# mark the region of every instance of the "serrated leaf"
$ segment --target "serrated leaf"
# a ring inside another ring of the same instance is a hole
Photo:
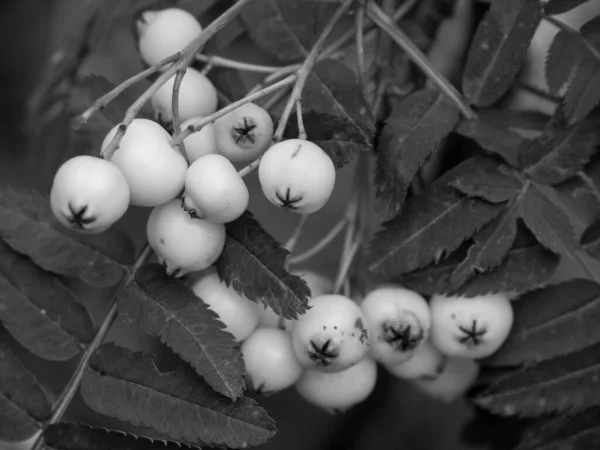
[[[583,168],[597,151],[600,143],[600,124],[596,121],[582,121],[566,129],[551,129],[537,139],[546,150],[547,154],[525,170],[525,175],[537,183],[547,185],[554,185],[565,181],[573,176]]]
[[[295,319],[306,311],[308,300],[311,294],[308,285],[301,277],[290,274],[285,268],[285,262],[289,254],[274,238],[267,233],[248,210],[240,218],[226,225],[227,238],[224,250],[216,264],[219,275],[227,286],[232,286],[236,292],[257,303],[261,303],[272,308],[277,314],[287,319]]]
[[[479,110],[478,111],[479,120],[488,125],[499,128],[517,129],[535,131],[541,131],[545,129],[551,117],[542,112],[533,110],[519,110],[496,107]],[[467,119],[462,120],[467,121]]]
[[[600,364],[598,357],[600,350],[600,344],[596,344],[580,351],[541,362],[531,367],[517,370],[506,375],[502,375],[489,386],[477,394],[473,400],[477,405],[490,411],[495,414],[525,417],[537,417],[542,415],[556,412],[580,410],[593,405],[600,403]],[[557,336],[553,339],[561,338],[564,336]]]
[[[538,245],[523,247],[511,249],[501,264],[491,271],[477,275],[458,290],[456,294],[470,297],[501,292],[526,292],[543,284],[552,276],[560,261],[559,257]],[[436,265],[431,265],[423,269],[402,275],[396,279],[398,283],[418,292],[428,295],[439,293],[448,293],[451,274],[461,262],[461,259],[448,258]]]
[[[420,194],[407,200],[401,215],[383,224],[382,228],[371,241],[367,260],[368,268],[371,273],[385,278],[397,276],[423,267],[444,254],[449,254],[498,214],[502,208],[484,201],[463,196],[447,184],[462,173],[467,173],[475,167],[476,158],[471,158],[448,172]]]
[[[581,238],[581,245],[585,251],[597,259],[600,259],[600,221],[596,221],[585,230]]]
[[[125,267],[134,261],[134,247],[132,241],[125,235],[113,229],[98,235],[84,235],[72,232],[58,222],[51,211],[48,198],[33,190],[5,186],[0,188],[0,237],[15,250],[30,257],[41,268],[64,276],[80,278],[91,286],[102,287],[114,285],[119,281],[125,272]]]
[[[576,8],[580,5],[590,0],[549,0],[544,6],[544,12],[549,15],[556,15],[564,13]]]
[[[518,195],[522,188],[522,182],[513,170],[509,167],[492,158],[484,157],[478,157],[477,163],[472,171],[464,172],[451,181],[450,185],[469,197],[475,197],[482,198],[493,203],[499,203],[504,202]]]
[[[336,5],[311,2],[298,2],[294,0],[258,0],[250,7],[242,9],[240,16],[246,27],[250,38],[263,50],[283,61],[294,61],[305,57],[308,53],[337,7]]]
[[[44,390],[34,377],[22,364],[18,358],[14,355],[6,344],[0,341],[0,441],[17,442],[27,439],[37,432],[40,427],[38,423],[48,418],[51,413],[51,406]]]
[[[579,450],[594,449],[600,447],[600,406],[595,406],[573,414],[567,414],[551,417],[543,417],[526,427],[519,444],[515,450]]]
[[[308,139],[320,146],[332,159],[336,168],[340,168],[353,160],[358,152],[372,150],[375,133],[374,120],[369,106],[358,84],[355,73],[342,63],[334,60],[322,60],[317,63],[308,78],[302,94],[302,115]],[[285,137],[292,138],[298,138],[297,120],[290,120],[285,131]]]
[[[470,48],[463,77],[463,91],[471,103],[481,107],[490,105],[498,100],[507,92],[526,58],[529,46],[542,16],[541,2],[537,0],[505,0],[493,2],[477,29]]]
[[[550,92],[556,94],[568,83],[577,67],[586,50],[581,43],[581,38],[575,34],[571,34],[561,29],[555,36],[549,49],[545,61],[545,76]]]
[[[33,353],[45,359],[60,361],[71,359],[81,351],[81,343],[90,342],[94,336],[92,320],[86,310],[69,289],[55,276],[38,268],[26,257],[14,251],[6,244],[0,241],[0,322],[17,341]]]
[[[237,449],[264,444],[276,433],[275,423],[256,402],[249,398],[240,398],[234,402],[214,391],[193,372],[183,365],[170,372],[159,372],[152,357],[112,345],[104,345],[92,357],[91,366],[84,375],[81,392],[84,400],[90,408],[100,414],[153,430],[161,435],[187,444],[217,446]]]
[[[600,331],[597,326],[600,316],[600,284],[584,279],[574,279],[527,293],[513,303],[515,320],[509,337],[499,351],[483,362],[487,365],[510,366],[525,364],[533,364],[582,349],[593,344],[600,342]]]
[[[595,222],[600,216],[600,159],[589,164],[585,171],[561,184],[554,187],[554,192],[561,203],[573,214],[581,221],[584,227],[589,226]]]
[[[142,437],[119,431],[92,427],[88,425],[77,423],[60,422],[51,425],[46,428],[44,432],[44,442],[46,447],[50,450],[146,450],[150,449],[155,450],[163,449],[168,450],[179,450],[190,447],[177,443]]]
[[[124,321],[138,332],[158,337],[186,361],[218,392],[234,399],[241,396],[245,387],[245,369],[239,345],[232,335],[224,330],[225,325],[219,320],[219,316],[188,288],[176,279],[165,274],[164,268],[157,264],[147,264],[136,272],[135,283],[131,283],[120,296],[118,304],[119,312]]]
[[[600,100],[600,92],[597,88],[600,83],[600,63],[590,56],[583,59],[575,71],[571,82],[564,98],[564,107],[571,124],[578,122],[587,116]]]
[[[459,118],[459,112],[446,96],[435,89],[422,89],[411,94],[396,104],[381,133],[377,155],[376,190],[376,198],[382,212],[381,216],[387,221],[397,215],[403,204],[410,185],[415,175],[424,162],[440,143],[455,127]]]

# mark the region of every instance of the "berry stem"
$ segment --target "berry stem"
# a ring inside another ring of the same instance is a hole
[[[344,229],[348,223],[348,219],[344,218],[339,220],[329,232],[312,247],[305,251],[293,257],[290,257],[289,260],[290,265],[298,264],[305,261],[318,254],[330,244]]]
[[[289,87],[285,87],[287,88],[282,89],[266,100],[262,104],[262,108],[269,112],[273,108],[289,95]]]
[[[543,14],[543,19],[556,27],[560,30],[577,37],[585,47],[588,52],[597,60],[600,61],[600,53],[588,39],[580,33],[580,31],[574,28],[550,15]]]
[[[103,153],[103,157],[110,159],[117,148],[128,127],[137,116],[143,107],[162,86],[181,69],[188,67],[201,47],[212,37],[239,14],[243,7],[254,0],[239,0],[208,26],[189,44],[181,51],[176,54],[177,58],[155,81],[127,110],[125,116],[112,140]]]
[[[361,243],[361,239],[356,239],[350,247],[348,251],[342,260],[337,276],[334,286],[333,294],[339,293],[345,282],[349,270],[360,247]]]
[[[184,76],[186,72],[186,67],[177,72],[176,77],[174,83],[172,97],[172,114],[173,134],[174,136],[178,135],[181,131],[181,123],[179,111],[179,96],[181,84]],[[183,141],[181,141],[178,146],[181,153],[184,158],[189,165],[190,161]]]
[[[304,124],[302,112],[302,108],[301,99],[296,100],[296,112],[297,120],[298,134],[298,138],[301,139],[306,140],[308,136],[307,135]]]
[[[61,394],[55,405],[51,416],[45,425],[51,425],[60,421],[70,404],[80,385],[91,358],[96,350],[100,347],[107,335],[117,315],[117,303],[118,299],[122,293],[135,278],[136,273],[149,259],[152,253],[152,249],[147,242],[140,252],[128,275],[124,277],[112,296],[110,300],[106,314],[94,338],[83,354],[71,378]],[[43,432],[37,439],[30,450],[40,450],[43,445]]]
[[[299,67],[299,65],[287,66],[282,67],[253,64],[231,59],[213,55],[209,55],[197,54],[195,57],[196,60],[204,63],[210,64],[216,67],[228,68],[236,70],[263,73],[275,73],[290,67]],[[290,73],[294,71],[293,68]]]
[[[358,76],[359,86],[364,93],[368,83],[365,66],[364,49],[364,32],[365,4],[361,4],[356,10],[355,15],[355,36],[356,58],[356,65]]]
[[[305,214],[300,216],[300,219],[291,235],[288,239],[283,247],[291,253],[295,248],[300,238],[305,225],[309,216]]]
[[[454,87],[429,61],[426,56],[398,26],[394,22],[383,10],[373,2],[369,2],[368,7],[367,14],[382,30],[388,34],[407,55],[427,76],[438,88],[444,94],[455,104],[463,116],[469,120],[476,120],[477,116],[460,93]]]

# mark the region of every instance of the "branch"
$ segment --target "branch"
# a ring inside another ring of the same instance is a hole
[[[235,60],[214,55],[207,55],[197,54],[195,58],[198,61],[213,65],[213,66],[238,70],[262,73],[270,73],[279,72],[286,67],[267,66],[248,63]]]
[[[355,13],[355,35],[356,57],[356,62],[359,85],[361,90],[365,91],[367,84],[367,80],[365,67],[364,48],[364,31],[365,5],[361,4],[357,9]]]
[[[308,136],[307,135],[303,119],[302,108],[301,100],[299,99],[296,103],[296,114],[297,118],[298,136],[299,139],[306,140]]]
[[[300,238],[305,225],[308,219],[309,215],[304,214],[300,216],[300,219],[291,235],[283,246],[288,252],[292,253],[297,244]]]
[[[555,17],[543,14],[543,19],[550,23],[559,29],[569,34],[577,37],[588,51],[596,60],[600,61],[600,54],[590,41],[580,33],[580,31],[557,19]]]
[[[329,232],[312,247],[302,253],[297,255],[294,257],[290,257],[289,261],[290,265],[298,264],[307,260],[319,253],[329,245],[341,232],[345,228],[348,223],[348,219],[344,218],[339,221],[334,226]]]
[[[181,84],[186,72],[185,68],[178,71],[175,79],[173,88],[172,99],[173,134],[175,136],[181,132],[181,124],[179,110],[179,96]],[[180,152],[185,159],[189,166],[189,158],[183,140],[179,145]]]

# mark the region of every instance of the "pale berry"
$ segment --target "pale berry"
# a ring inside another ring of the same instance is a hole
[[[248,162],[257,158],[270,146],[273,135],[273,122],[267,111],[253,103],[248,103],[217,119],[214,123],[216,144],[218,152],[233,162]]]
[[[188,166],[181,154],[169,145],[170,135],[158,123],[145,119],[135,119],[128,127],[117,149],[110,159],[122,172],[129,185],[131,197],[129,202],[133,205],[149,207],[158,206],[176,197],[183,190],[185,176]],[[116,125],[106,136],[101,146],[102,152],[108,147],[120,126]]]
[[[141,57],[146,64],[151,66],[180,51],[200,34],[202,27],[195,17],[187,11],[177,8],[169,8],[156,11],[149,10],[142,13],[136,24],[139,39],[138,46]]]
[[[317,145],[306,140],[296,139],[290,139],[274,145],[265,152],[260,162],[258,172],[259,179],[263,192],[268,200],[275,205],[300,214],[311,214],[322,208],[328,201],[333,191],[336,177],[335,167],[330,157]]]
[[[331,413],[343,413],[355,405],[365,400],[371,393],[375,386],[377,378],[377,364],[371,357],[365,357],[356,364],[342,371],[331,373],[307,369],[296,384],[296,389],[300,396],[308,402],[317,406]]]
[[[297,359],[294,352],[290,335],[282,330],[274,328],[258,328],[243,342],[241,349],[245,364],[247,376],[253,389],[257,392],[266,395],[272,394],[294,385],[299,379],[304,369]]]
[[[368,340],[368,332],[365,326],[365,319],[358,305],[345,296],[329,294],[315,297],[309,300],[309,309],[297,319],[292,331],[294,349],[299,360],[305,367],[331,372],[341,371],[359,362],[367,353],[369,345]]]
[[[430,308],[432,321],[431,341],[443,353],[447,355],[477,359],[491,355],[499,349],[509,335],[514,320],[512,305],[507,295],[499,293],[495,294],[483,295],[470,298],[455,296],[434,295],[430,301]]]
[[[160,263],[164,264],[169,275],[182,276],[190,272],[199,271],[211,266],[221,254],[224,247],[226,235],[224,225],[214,223],[200,219],[193,219],[181,208],[179,200],[173,200],[153,209],[148,219],[147,226],[147,237],[152,248],[156,253]]]
[[[183,141],[187,154],[189,162],[192,163],[199,158],[206,155],[217,153],[214,128],[214,123],[209,123],[201,128],[199,131],[193,133]],[[181,127],[181,131],[186,130],[189,126],[202,120],[203,116],[197,116],[182,122]]]
[[[192,163],[186,174],[185,183],[185,189],[181,204],[183,209],[192,217],[198,217],[217,223],[228,223],[240,217],[247,208],[249,200],[249,193],[245,183],[231,162],[223,156],[216,154],[203,156]]]
[[[449,357],[443,369],[436,378],[417,379],[413,380],[415,386],[423,392],[431,397],[445,402],[450,403],[464,396],[467,392],[475,383],[478,377],[480,369],[479,364],[474,360],[469,358]]]
[[[243,341],[258,327],[258,315],[253,302],[237,294],[233,288],[227,285],[221,280],[216,272],[212,271],[206,274],[193,284],[192,289],[196,295],[202,299],[213,311],[215,311],[225,326],[225,330],[232,334],[239,343]]]
[[[188,68],[183,76],[179,91],[179,120],[185,121],[191,118],[199,116],[208,116],[216,111],[218,101],[216,89],[210,80],[200,72],[192,68]],[[163,123],[171,123],[173,119],[173,91],[175,80],[175,74],[162,86],[158,90],[152,97],[151,101],[155,114],[156,119]]]
[[[377,361],[390,364],[399,363],[410,359],[413,354],[425,341],[429,336],[431,325],[429,306],[426,300],[416,292],[396,286],[386,285],[373,290],[365,297],[360,305],[366,320],[370,341],[370,353]]]
[[[104,159],[85,155],[80,155],[72,158],[63,163],[56,173],[53,182],[50,195],[50,203],[53,213],[60,222],[69,228],[82,233],[96,234],[105,231],[124,215],[128,208],[130,199],[130,193],[127,181],[116,165]]]
[[[425,341],[414,353],[411,358],[401,363],[390,364],[388,363],[383,366],[394,376],[401,379],[415,379],[417,378],[432,379],[438,376],[444,368],[449,357],[443,354],[432,345],[429,341]]]

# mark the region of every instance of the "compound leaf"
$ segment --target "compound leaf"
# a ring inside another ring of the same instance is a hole
[[[225,447],[235,449],[264,444],[276,433],[275,423],[253,399],[240,397],[235,403],[215,391],[186,366],[182,365],[169,372],[159,372],[151,356],[108,344],[96,351],[91,360],[91,365],[84,375],[81,392],[85,403],[97,413],[150,429],[170,439],[197,446],[203,445]]]
[[[124,234],[113,230],[97,235],[84,235],[70,231],[56,220],[50,208],[48,198],[33,190],[5,186],[0,189],[0,237],[15,250],[30,257],[35,263],[45,270],[69,277],[78,277],[92,286],[103,287],[114,285],[119,281],[125,272],[125,267],[134,261],[134,247],[132,241]]]
[[[229,286],[233,286],[235,291],[253,301],[271,307],[277,314],[288,319],[295,319],[306,311],[308,299],[311,295],[309,287],[301,277],[289,273],[285,268],[285,262],[289,254],[276,240],[265,231],[249,211],[238,219],[226,225],[227,237],[225,248],[216,265],[220,278]]]
[[[128,286],[119,299],[118,308],[123,320],[138,332],[158,337],[186,361],[218,392],[234,399],[242,395],[245,385],[245,369],[238,343],[230,333],[224,330],[225,325],[219,320],[219,316],[188,288],[178,280],[165,274],[164,268],[157,264],[148,264],[136,271],[135,282]]]
[[[0,321],[10,334],[22,345],[35,354],[45,359],[61,361],[70,359],[80,352],[82,343],[90,342],[94,336],[92,320],[86,310],[69,289],[55,276],[39,268],[28,258],[16,252],[0,240]]]
[[[562,30],[556,34],[548,51],[545,61],[545,76],[550,92],[556,94],[569,82],[586,50],[582,46],[580,37]]]
[[[409,187],[416,173],[428,157],[440,143],[456,126],[459,116],[458,110],[445,96],[436,89],[423,89],[413,93],[396,104],[381,133],[377,157],[376,186],[376,197],[384,219],[388,220],[397,215],[403,204]]]
[[[368,103],[358,84],[355,73],[342,63],[334,60],[322,60],[317,63],[308,78],[302,94],[302,115],[305,128],[310,140],[320,146],[332,159],[337,169],[352,161],[358,152],[372,150],[375,133],[374,120]],[[285,137],[296,138],[298,134],[297,120],[290,120],[285,131]]]
[[[471,103],[481,107],[490,105],[499,99],[509,88],[526,58],[529,46],[542,16],[541,2],[537,0],[506,0],[498,2],[493,2],[477,29],[470,48],[463,77],[463,91]]]
[[[585,230],[581,238],[581,245],[585,251],[597,259],[600,259],[600,221],[596,221]]]
[[[564,13],[569,11],[590,0],[549,0],[544,6],[544,12],[549,15],[556,15]]]
[[[0,341],[0,441],[17,442],[30,438],[40,427],[38,423],[48,418],[51,413],[51,406],[48,398],[44,390],[34,377],[22,364],[18,358],[14,355],[6,344]]]

